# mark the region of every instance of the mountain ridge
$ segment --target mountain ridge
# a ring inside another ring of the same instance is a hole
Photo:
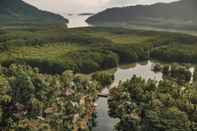
[[[57,14],[41,10],[33,6],[28,4],[25,2],[21,0],[1,0],[0,3],[0,17],[1,21],[0,22],[1,24],[24,23],[67,23],[68,21],[68,20],[61,16]]]
[[[141,23],[146,22],[158,24],[158,22],[166,22],[170,23],[181,22],[187,25],[195,23],[197,23],[197,14],[194,12],[197,12],[197,0],[182,0],[178,1],[169,3],[158,3],[150,5],[140,5],[124,7],[120,7],[110,8],[96,14],[96,15],[89,17],[86,21],[91,24],[97,23],[114,22],[134,22],[138,23],[143,22]]]

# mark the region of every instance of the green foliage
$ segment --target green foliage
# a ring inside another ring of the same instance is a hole
[[[118,56],[114,53],[110,51],[101,50],[95,49],[96,50],[92,49],[94,50],[84,50],[76,52],[70,53],[65,57],[68,57],[76,64],[77,68],[77,72],[81,72],[88,73],[94,72],[101,69],[108,69],[114,67],[116,67],[118,64]]]
[[[173,80],[179,84],[182,84],[191,82],[192,77],[193,77],[191,72],[189,68],[187,67],[175,64],[171,64],[173,65],[164,65],[161,70],[162,74],[163,72],[163,77],[164,79]]]
[[[132,30],[117,28],[96,28],[98,27],[91,28],[67,29],[59,25],[47,25],[40,28],[36,26],[25,26],[25,28],[17,27],[2,29],[0,35],[0,46],[1,54],[0,63],[5,66],[8,66],[13,63],[23,64],[25,63],[34,67],[38,67],[41,72],[51,74],[61,74],[65,70],[73,70],[74,72],[89,73],[96,72],[94,71],[115,67],[119,64],[128,63],[152,59],[174,62],[187,62],[196,63],[196,52],[197,48],[195,43],[197,38],[193,36],[173,33],[159,32],[136,30]]]
[[[88,112],[97,96],[98,91],[100,90],[96,82],[94,82],[82,76],[75,76],[71,71],[66,71],[61,75],[47,75],[39,73],[38,69],[34,69],[28,66],[24,65],[12,65],[8,68],[3,68],[0,74],[0,128],[3,130],[28,130],[32,131],[37,130],[69,130],[78,127],[79,122],[84,118],[84,114]],[[80,102],[83,100],[85,102]]]
[[[192,131],[196,130],[196,107],[197,106],[195,100],[196,87],[187,86],[184,88],[178,85],[174,82],[168,81],[161,81],[157,84],[155,81],[149,80],[146,82],[142,79],[135,76],[132,79],[120,84],[117,88],[111,89],[111,95],[108,102],[109,104],[110,110],[109,112],[112,117],[121,119],[119,120],[121,121],[117,124],[116,129],[120,131],[134,130],[135,131],[173,131],[177,130],[182,131]]]
[[[155,49],[151,52],[151,57],[156,59],[159,60],[170,62],[174,62],[174,61],[178,62],[195,63],[196,63],[197,54],[196,53],[196,49],[195,45],[191,46],[192,45],[186,45],[184,46],[176,44],[178,45],[172,47],[168,46],[170,47],[163,47]],[[177,48],[178,47],[180,48]]]
[[[153,71],[156,72],[161,72],[162,70],[162,68],[160,64],[155,64],[152,68]],[[165,72],[165,71],[164,70],[164,72]]]
[[[192,80],[192,76],[194,79],[195,81],[195,71],[193,75],[192,71],[189,69],[192,67],[187,67],[182,65],[174,64],[168,65],[170,64],[163,65],[159,64],[155,64],[152,70],[156,72],[162,72],[163,76],[163,79],[172,80],[178,83],[179,84],[183,84],[193,82]]]
[[[35,92],[35,88],[32,82],[30,77],[24,72],[18,72],[14,79],[12,80],[10,80],[10,86],[12,87],[11,91],[11,95],[17,102],[27,104],[31,101],[33,97],[33,93]]]
[[[59,23],[63,23],[69,22],[61,16],[59,15],[44,11],[42,11],[26,3],[21,0],[14,0],[16,1],[8,0],[1,0],[0,3],[0,20],[1,18],[0,24],[6,24],[6,25],[10,24],[14,24],[35,23],[45,24],[48,23],[54,23],[52,24]]]
[[[197,6],[196,0],[179,0],[181,1],[177,1],[170,3],[158,3],[151,5],[144,6],[142,5],[130,6],[126,7],[112,8],[107,9],[92,16],[87,19],[87,22],[94,25],[101,26],[106,26],[113,27],[111,26],[120,27],[127,27],[140,28],[153,27],[167,29],[179,29],[196,30],[196,21],[197,21],[195,13],[193,13],[197,11]],[[189,22],[187,21],[192,21],[194,22]]]
[[[114,75],[110,73],[104,72],[98,72],[94,73],[92,77],[94,79],[92,80],[96,80],[103,88],[110,86],[114,80]]]
[[[194,76],[193,76],[195,83],[197,80],[197,67],[195,67],[194,72]]]

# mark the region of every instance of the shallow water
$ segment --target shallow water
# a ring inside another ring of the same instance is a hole
[[[146,80],[150,79],[159,81],[162,80],[162,73],[156,73],[151,70],[151,69],[154,64],[153,62],[149,61],[148,62],[142,63],[138,63],[126,66],[127,67],[118,67],[114,75],[115,75],[115,79],[113,85],[112,83],[112,87],[118,85],[119,82],[121,81],[125,81],[132,78],[134,75],[139,76],[145,79]],[[114,125],[119,121],[116,119],[111,118],[108,114],[108,110],[109,110],[107,102],[107,98],[99,98],[97,101],[97,105],[98,105],[96,109],[97,113],[97,117],[96,122],[97,120],[97,126],[92,130],[95,131],[113,131],[113,129]]]
[[[153,65],[154,65],[154,63],[150,61],[142,63],[136,63],[134,66],[134,64],[129,67],[123,68],[124,67],[119,67],[115,73],[114,76],[115,74],[115,79],[113,84],[112,85],[112,86],[116,86],[121,81],[123,82],[127,80],[132,78],[135,75],[139,77],[141,77],[146,80],[150,79],[158,81],[162,80],[162,73],[160,72],[156,73],[151,70]]]
[[[154,64],[154,62],[150,61],[149,61],[142,63],[138,63],[130,65],[118,67],[114,75],[115,77],[115,79],[111,87],[117,86],[120,81],[124,82],[125,81],[132,78],[135,75],[143,78],[146,80],[150,79],[158,81],[162,80],[162,73],[156,73],[151,70],[151,69]],[[107,98],[99,98],[96,103],[97,103],[96,112],[97,112],[97,116],[96,123],[97,121],[97,126],[93,128],[93,131],[113,131],[114,125],[119,121],[116,119],[114,119],[109,116],[108,113],[109,108],[108,107]],[[69,19],[68,28],[86,27],[90,25],[84,21],[90,16],[80,16],[75,14],[73,15],[66,15],[65,17]],[[190,70],[192,73],[193,75],[194,68],[190,68]],[[109,91],[104,89],[105,93]]]
[[[97,113],[96,124],[97,124],[95,128],[93,128],[93,131],[113,131],[114,125],[119,121],[118,119],[114,119],[109,116],[108,113],[109,108],[108,107],[107,98],[100,97],[97,101],[97,105],[98,105],[96,109]]]

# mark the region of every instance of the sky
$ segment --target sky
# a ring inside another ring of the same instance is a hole
[[[95,13],[99,11],[101,11],[106,8],[117,6],[123,6],[141,4],[151,4],[159,2],[167,2],[178,1],[176,0],[24,0],[24,1],[33,5],[43,10],[52,11],[50,12],[58,13],[64,15],[67,13]]]

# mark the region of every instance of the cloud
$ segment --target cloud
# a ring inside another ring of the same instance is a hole
[[[95,13],[108,7],[117,6],[135,5],[138,4],[150,4],[158,2],[168,2],[177,1],[175,0],[24,0],[24,1],[34,5],[35,6],[41,9],[63,14],[68,13],[72,13],[87,12],[91,12]]]
[[[90,7],[95,6],[93,7],[97,6],[104,5],[110,2],[110,0],[74,0],[74,3],[77,3],[84,6],[89,6]]]
[[[179,1],[177,0],[111,0],[110,5],[115,6],[121,6],[130,5],[145,4],[151,4],[161,2],[168,2]]]
[[[32,4],[37,7],[42,9],[60,13],[67,12],[74,12],[93,11],[93,10],[101,8],[108,4],[111,0],[24,0],[24,1]]]

